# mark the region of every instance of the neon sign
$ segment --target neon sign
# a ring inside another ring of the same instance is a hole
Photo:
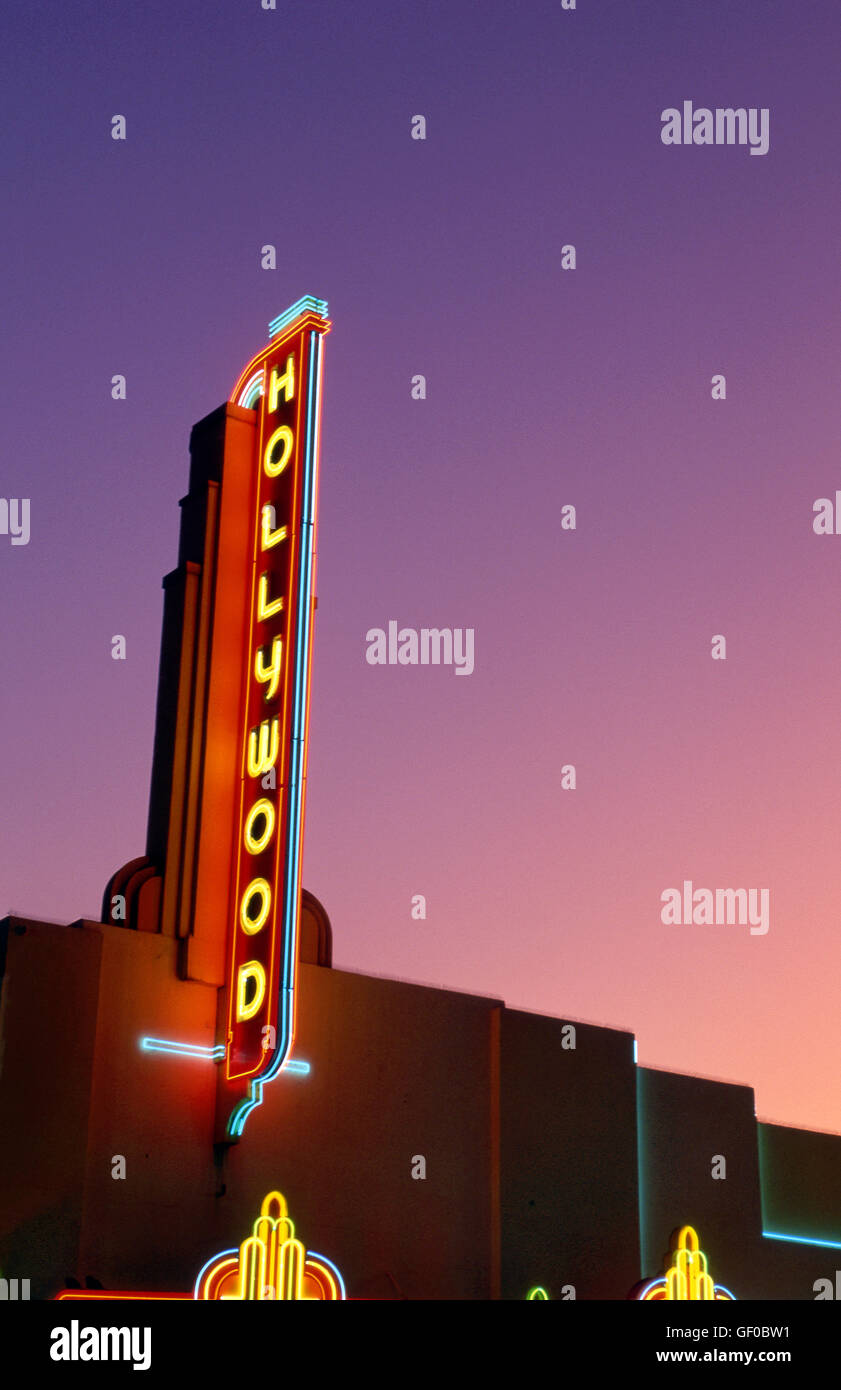
[[[672,1237],[671,1262],[664,1276],[644,1283],[633,1296],[641,1301],[735,1301],[734,1295],[723,1286],[715,1284],[709,1273],[707,1260],[700,1248],[698,1235],[693,1227],[687,1225],[679,1229]]]
[[[276,1190],[265,1197],[251,1235],[235,1250],[222,1252],[206,1264],[197,1278],[194,1294],[196,1300],[222,1300],[293,1301],[305,1300],[332,1301],[346,1298],[344,1284],[336,1267],[325,1257],[308,1252],[296,1236],[284,1197]]]
[[[294,1037],[309,698],[315,582],[318,449],[323,336],[330,328],[325,302],[305,297],[270,324],[271,342],[246,365],[229,400],[237,405],[257,409],[249,569],[245,577],[249,598],[242,698],[239,780],[229,926],[227,1036],[225,1043],[225,1081],[246,1090],[227,1119],[228,1137],[238,1137],[250,1112],[262,1099],[262,1085],[276,1075],[289,1057]]]
[[[99,1300],[212,1301],[330,1301],[347,1299],[344,1282],[336,1266],[327,1258],[309,1251],[296,1236],[284,1195],[274,1190],[265,1197],[251,1233],[237,1249],[226,1250],[209,1259],[199,1273],[192,1293],[140,1293],[80,1290],[64,1290],[55,1297],[59,1301]]]

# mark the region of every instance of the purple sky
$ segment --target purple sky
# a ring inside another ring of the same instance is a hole
[[[841,872],[841,649],[837,638],[841,539],[812,533],[812,502],[840,490],[838,257],[841,21],[835,0],[580,0],[574,13],[546,3],[312,3],[263,12],[258,1],[20,6],[3,23],[4,442],[0,496],[31,498],[31,543],[0,542],[2,649],[0,908],[61,921],[96,915],[107,876],[144,848],[164,573],[174,568],[190,426],[223,401],[275,315],[305,292],[328,299],[317,624],[304,881],[332,915],[337,966],[503,996],[512,1005],[635,1030],[641,1062],[755,1085],[759,1117],[841,1131],[838,1089]],[[475,629],[476,671],[367,666],[364,633],[388,624]],[[770,149],[663,146],[659,113],[681,104],[770,108]],[[770,889],[770,928],[662,924],[660,894],[688,877],[698,886]],[[278,271],[259,269],[262,244],[278,245]],[[563,504],[577,505],[578,531],[560,530]],[[127,375],[127,401],[109,399],[113,374]],[[727,401],[711,401],[710,378],[726,373]],[[562,792],[560,768],[575,763],[579,788]],[[127,116],[126,143],[109,138],[113,114]],[[111,660],[111,635],[127,636],[128,660]],[[413,374],[427,375],[428,399],[410,399]],[[711,661],[711,637],[727,636],[727,661]],[[578,269],[561,271],[563,244],[576,244]],[[409,138],[413,114],[428,119],[426,142]],[[427,921],[411,920],[410,898],[427,896]]]

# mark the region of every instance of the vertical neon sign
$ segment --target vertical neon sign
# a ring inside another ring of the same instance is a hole
[[[238,1137],[252,1108],[261,1102],[263,1084],[277,1074],[289,1055],[294,1037],[310,679],[315,588],[318,458],[323,336],[330,330],[326,303],[306,296],[270,325],[271,342],[243,370],[230,398],[233,403],[257,410],[249,573],[245,579],[249,602],[243,678],[239,792],[232,879],[225,1076],[235,1087],[245,1085],[247,1095],[235,1105],[227,1124],[228,1135]]]

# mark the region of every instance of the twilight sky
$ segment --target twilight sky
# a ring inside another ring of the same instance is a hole
[[[2,634],[0,910],[61,921],[96,916],[109,873],[144,850],[164,573],[174,568],[190,426],[224,400],[276,314],[304,293],[328,299],[317,616],[304,881],[332,915],[336,966],[503,997],[509,1005],[635,1030],[641,1063],[754,1085],[759,1117],[840,1132],[841,537],[813,534],[813,501],[839,490],[839,77],[841,27],[836,0],[580,0],[572,13],[555,0],[382,3],[187,0],[15,6],[2,47],[4,441],[0,497],[32,499],[29,545],[0,536],[0,630]],[[683,104],[770,108],[770,149],[662,145],[660,112]],[[475,670],[367,665],[366,630],[398,625],[475,629]],[[662,924],[660,894],[686,880],[707,888],[768,888],[771,928]],[[259,269],[262,244],[278,245],[277,271]],[[113,374],[127,375],[127,401],[110,400]],[[727,661],[711,660],[712,635],[727,636]],[[427,920],[410,918],[412,894],[427,896]],[[727,401],[711,400],[713,374],[726,374]],[[426,374],[427,400],[410,399],[413,374]],[[110,139],[115,113],[127,116],[127,141]],[[576,765],[577,790],[561,790],[561,767]],[[565,243],[577,246],[577,270],[560,269]],[[577,506],[577,531],[560,529],[566,503]],[[110,659],[116,633],[127,636],[127,661]],[[427,117],[427,140],[410,138],[413,115]]]

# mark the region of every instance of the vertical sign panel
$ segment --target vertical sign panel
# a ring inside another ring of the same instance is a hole
[[[243,663],[239,798],[232,878],[225,1078],[243,1098],[235,1104],[227,1126],[231,1137],[239,1136],[249,1111],[261,1100],[262,1084],[276,1074],[289,1055],[294,1035],[310,677],[314,604],[317,487],[322,337],[329,328],[324,302],[305,298],[273,324],[274,340],[244,369],[231,400],[257,406],[258,416],[253,486],[251,563],[245,582],[249,600],[246,650],[231,657]]]

